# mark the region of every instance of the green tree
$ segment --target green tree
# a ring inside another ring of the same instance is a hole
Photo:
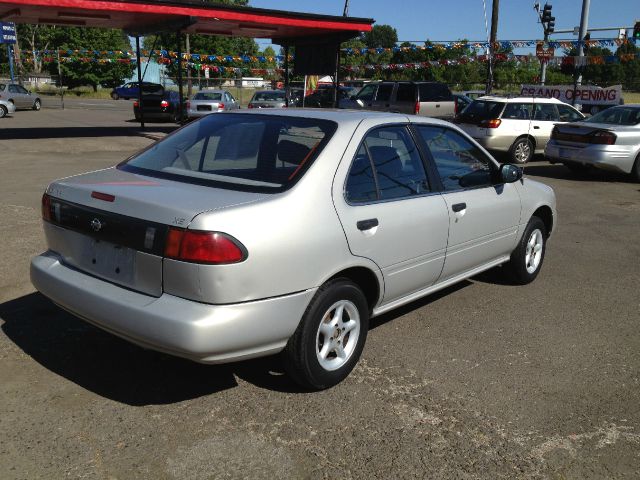
[[[368,48],[391,48],[395,46],[398,41],[397,30],[391,26],[382,24],[384,25],[374,25],[371,31],[364,33],[362,40]]]

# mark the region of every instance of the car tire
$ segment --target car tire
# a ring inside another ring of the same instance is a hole
[[[33,104],[32,109],[35,111],[39,111],[41,108],[41,101],[40,99],[36,99]]]
[[[639,154],[635,161],[631,174],[632,177],[635,182],[640,182],[640,154]]]
[[[525,137],[521,137],[516,140],[512,145],[509,151],[509,154],[512,161],[517,164],[523,164],[529,162],[533,156],[534,146],[532,142],[529,138]]]
[[[538,274],[542,266],[545,254],[547,234],[546,227],[543,221],[538,216],[532,216],[515,250],[512,252],[510,260],[503,268],[507,278],[513,283],[517,285],[525,285],[534,281]]]
[[[365,344],[369,321],[369,308],[365,297],[361,289],[348,279],[340,278],[326,283],[319,289],[307,308],[297,329],[288,342],[283,353],[284,368],[291,378],[302,387],[312,390],[320,390],[332,387],[346,378],[357,363]]]
[[[8,109],[3,105],[0,105],[0,118],[1,118],[5,117],[8,113]]]
[[[119,96],[117,93],[113,92],[112,94],[111,92],[111,98],[114,100],[119,100],[120,97]]]

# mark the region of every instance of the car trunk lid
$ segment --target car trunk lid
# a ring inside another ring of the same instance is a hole
[[[162,295],[162,262],[167,235],[170,227],[187,228],[194,217],[203,212],[222,209],[257,201],[269,195],[247,192],[237,192],[143,176],[111,168],[54,182],[47,190],[48,199],[43,199],[43,215],[49,219],[44,226],[49,248],[61,256],[65,263],[87,273],[134,290],[156,296]]]

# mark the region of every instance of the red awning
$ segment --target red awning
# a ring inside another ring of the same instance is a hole
[[[134,0],[112,1],[84,0],[0,0],[0,21],[21,23],[110,28],[118,28],[130,32],[152,33],[154,28],[169,27],[175,22],[189,20],[183,32],[273,39],[275,44],[278,39],[291,39],[310,36],[335,36],[347,38],[356,36],[360,32],[371,31],[373,19],[310,14],[245,7],[232,7],[224,5],[205,4],[191,0],[181,1],[142,1]]]

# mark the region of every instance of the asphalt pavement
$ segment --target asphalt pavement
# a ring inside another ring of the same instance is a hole
[[[640,478],[640,297],[640,185],[619,174],[597,173],[577,178],[562,166],[552,166],[539,159],[526,167],[526,175],[553,186],[558,197],[559,223],[549,243],[542,272],[533,284],[522,287],[506,285],[494,270],[374,320],[361,361],[345,383],[319,393],[302,392],[283,374],[277,357],[221,366],[206,366],[141,349],[74,318],[34,291],[28,276],[29,258],[45,249],[40,218],[40,196],[50,180],[113,165],[152,141],[133,123],[129,102],[97,101],[100,104],[19,112],[12,118],[0,119],[0,240],[0,479],[98,478],[103,479],[315,478],[562,479]],[[176,126],[156,123],[146,130],[162,135]]]

